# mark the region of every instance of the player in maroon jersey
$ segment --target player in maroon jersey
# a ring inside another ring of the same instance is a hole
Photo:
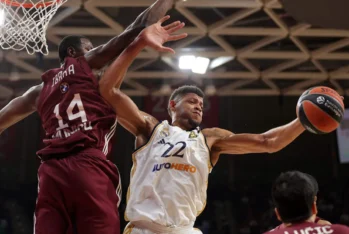
[[[297,171],[289,171],[281,174],[274,183],[272,189],[272,195],[273,201],[276,207],[275,211],[277,218],[284,224],[266,233],[269,234],[343,234],[349,234],[349,227],[341,225],[334,225],[324,222],[319,223],[316,219],[317,212],[316,201],[317,199],[318,185],[315,179],[310,175]]]
[[[99,94],[97,78],[92,74],[92,69],[99,69],[121,53],[145,27],[156,22],[173,6],[174,0],[159,0],[139,16],[136,20],[124,33],[105,44],[94,49],[90,41],[86,38],[78,36],[71,36],[64,39],[59,47],[59,53],[62,64],[60,68],[50,70],[42,75],[42,84],[31,88],[23,95],[14,99],[0,111],[0,133],[9,127],[36,111],[40,116],[46,135],[44,142],[47,147],[37,152],[42,161],[38,174],[38,196],[35,213],[35,221],[34,233],[39,234],[68,234],[74,232],[73,225],[76,229],[75,232],[87,234],[120,234],[118,206],[121,189],[118,170],[107,158],[111,146],[108,144],[114,134],[116,125],[114,112]],[[167,27],[175,31],[185,25],[176,22]],[[153,33],[149,29],[147,33]],[[155,37],[157,32],[153,30]]]

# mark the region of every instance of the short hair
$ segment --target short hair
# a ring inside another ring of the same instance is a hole
[[[290,171],[281,174],[274,182],[272,188],[272,198],[275,205],[281,218],[282,222],[287,223],[295,223],[302,222],[308,219],[312,216],[312,206],[314,202],[315,197],[318,192],[318,184],[315,178],[308,174],[297,171]]]
[[[59,47],[59,58],[61,63],[63,63],[65,58],[69,55],[68,54],[67,51],[69,47],[72,47],[77,50],[81,49],[81,39],[86,38],[84,39],[88,39],[87,37],[80,35],[73,35],[71,36],[67,36],[60,42]]]
[[[184,85],[178,88],[173,91],[170,97],[169,102],[176,99],[181,98],[187,94],[192,93],[193,93],[199,96],[200,97],[204,98],[205,97],[204,93],[199,87],[192,85]],[[168,109],[169,114],[171,115],[170,109]]]
[[[196,86],[192,85],[184,85],[174,90],[170,97],[169,101],[176,100],[174,99],[180,98],[187,94],[192,93],[193,93],[199,96],[200,97],[204,98],[204,93],[201,89]]]

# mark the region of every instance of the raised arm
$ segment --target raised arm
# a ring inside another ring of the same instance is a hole
[[[187,37],[187,34],[173,35],[173,33],[184,27],[184,23],[177,21],[163,27],[162,24],[171,17],[167,16],[159,20],[158,22],[143,30],[140,34],[125,50],[109,67],[105,72],[102,79],[100,81],[100,90],[102,94],[104,93],[111,92],[113,87],[119,88],[126,74],[128,69],[134,60],[141,51],[147,46],[151,47],[161,52],[169,52],[174,53],[174,51],[170,48],[162,46],[166,42],[179,40]]]
[[[159,51],[175,53],[172,49],[163,46],[164,43],[168,41],[178,40],[187,36],[186,34],[178,35],[170,35],[184,26],[181,22],[175,22],[164,27],[160,25],[170,18],[168,16],[163,18],[156,23],[145,29],[135,40],[108,68],[103,75],[99,83],[100,92],[104,99],[112,105],[116,112],[118,120],[126,129],[136,136],[148,136],[158,121],[150,116],[140,112],[138,108],[132,100],[119,89],[121,83],[129,67],[137,56],[145,46],[149,46]]]
[[[88,63],[92,69],[101,69],[115,58],[120,55],[123,50],[135,39],[144,28],[149,26],[155,23],[165,15],[171,8],[174,4],[174,0],[157,0],[155,3],[138,16],[134,22],[120,35],[115,37],[105,44],[98,47],[92,50],[85,54],[86,59]]]
[[[288,145],[296,139],[300,134],[304,132],[304,128],[298,119],[297,119],[287,124],[277,128],[272,129],[264,133],[260,134],[234,134],[225,130],[221,129],[207,129],[203,130],[203,134],[207,137],[208,143],[211,147],[212,153],[212,162],[215,163],[217,162],[220,154],[238,154],[261,153],[273,153],[278,151],[282,149]]]
[[[148,137],[158,122],[155,118],[145,113],[141,112],[137,106],[127,95],[123,93],[120,89],[114,88],[112,92],[102,95],[113,107],[117,114],[117,118],[119,123],[126,129],[135,136],[138,137],[145,136],[143,137],[149,138]]]
[[[36,111],[36,101],[42,89],[42,83],[41,85],[35,86],[31,88],[25,93],[21,96],[14,99],[2,109],[0,111],[0,134],[9,127],[13,125],[31,114]]]

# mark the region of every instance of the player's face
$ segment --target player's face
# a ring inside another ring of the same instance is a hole
[[[85,54],[89,51],[93,49],[93,45],[91,41],[85,38],[82,38],[81,41],[81,49],[83,54]]]
[[[93,49],[93,45],[92,45],[91,41],[85,38],[83,38],[79,40],[81,40],[81,44],[80,48],[76,49],[72,49],[70,48],[69,52],[69,56],[75,58],[83,56],[89,51]]]
[[[179,101],[176,106],[176,112],[177,118],[183,118],[188,119],[189,123],[193,128],[198,126],[200,125],[202,121],[203,109],[203,98],[202,98],[196,94],[192,93],[190,93],[186,95],[180,100]]]

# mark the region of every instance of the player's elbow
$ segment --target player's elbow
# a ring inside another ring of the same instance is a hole
[[[109,103],[113,104],[124,101],[125,99],[125,94],[118,88],[113,88],[109,90],[105,97]]]
[[[283,148],[276,142],[274,138],[270,138],[262,134],[261,133],[260,138],[261,144],[265,152],[271,154],[279,151]]]
[[[99,89],[100,93],[103,98],[109,102],[112,100],[115,95],[114,94],[114,88],[110,86],[102,84],[100,84]]]

